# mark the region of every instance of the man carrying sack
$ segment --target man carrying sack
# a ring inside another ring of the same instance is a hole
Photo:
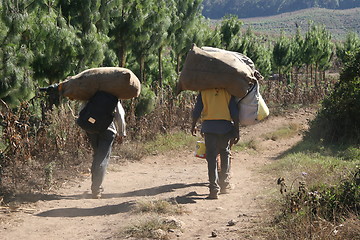
[[[122,143],[123,139],[126,135],[125,112],[119,100],[117,103],[114,112],[114,116],[113,120],[108,127],[104,130],[96,132],[90,132],[85,130],[88,137],[93,150],[93,156],[91,170],[91,178],[92,182],[91,184],[92,198],[97,199],[101,198],[101,195],[104,189],[102,185],[106,172],[112,150],[112,146],[116,136],[118,136],[119,142]]]
[[[209,187],[210,193],[207,199],[217,199],[219,191],[222,194],[226,194],[230,188],[230,184],[229,180],[230,176],[230,142],[235,145],[239,140],[239,113],[234,96],[230,95],[225,89],[209,89],[205,90],[202,90],[198,96],[192,115],[192,124],[191,133],[196,136],[196,123],[201,116],[202,124],[201,131],[204,135],[206,150],[206,158],[208,166]],[[221,169],[219,173],[217,167],[217,155],[220,154],[221,162]]]

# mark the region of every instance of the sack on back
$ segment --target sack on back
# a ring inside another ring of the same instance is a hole
[[[92,96],[98,91],[104,91],[110,93],[115,96],[119,99],[128,99],[139,96],[141,89],[141,85],[139,80],[134,73],[130,70],[125,68],[115,67],[100,67],[98,68],[94,68],[88,69],[74,76],[70,76],[64,81],[59,84],[59,91],[61,95],[67,97],[72,100],[88,100]]]
[[[239,100],[238,99],[239,117],[239,121],[240,125],[245,126],[247,126],[255,124],[264,119],[269,115],[269,110],[259,91],[259,84],[257,80],[256,82],[248,92],[246,96]]]
[[[97,91],[89,100],[86,104],[84,108],[80,111],[79,116],[77,120],[77,123],[81,128],[90,133],[99,133],[106,130],[114,119],[114,111],[116,106],[118,102],[118,98],[111,94],[101,91]]]
[[[189,90],[198,91],[215,88],[224,88],[232,95],[240,98],[246,95],[247,91],[252,83],[257,80],[254,74],[255,71],[235,54],[231,52],[223,50],[221,51],[215,51],[213,49],[206,51],[193,45],[191,50],[188,53],[182,70],[180,74],[177,86],[177,94],[184,90]]]

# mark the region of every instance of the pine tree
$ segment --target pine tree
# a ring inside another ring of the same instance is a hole
[[[235,36],[237,36],[240,32],[242,24],[243,24],[236,16],[232,15],[228,15],[224,17],[221,23],[220,30],[222,44],[223,44],[225,49],[229,49],[229,48],[231,45]]]
[[[167,31],[170,24],[169,17],[167,14],[166,5],[166,1],[155,1],[143,0],[138,3],[136,8],[139,13],[138,21],[141,22],[135,32],[136,37],[132,44],[132,51],[138,60],[140,68],[140,81],[143,82],[145,81],[144,69],[145,59],[147,55],[154,53],[158,53],[160,47],[161,47],[164,40],[167,36]]]
[[[349,55],[357,50],[360,46],[360,35],[354,32],[349,32],[346,37],[345,41],[342,43],[337,43],[336,46],[336,54],[338,58],[342,63],[346,62]]]
[[[0,40],[0,98],[11,106],[16,106],[22,101],[33,97],[34,83],[32,80],[32,73],[30,65],[33,58],[33,54],[27,43],[32,26],[31,25],[34,16],[27,13],[26,6],[27,1],[16,1],[4,0],[2,3],[0,27],[1,31]]]
[[[173,52],[174,52],[177,64],[176,70],[179,74],[180,70],[181,61],[182,57],[186,55],[190,48],[192,43],[189,42],[189,35],[194,27],[196,30],[197,28],[195,19],[201,15],[201,6],[202,0],[173,0],[175,7],[171,17],[171,25],[169,29],[169,36],[171,39],[171,47]]]
[[[291,62],[292,50],[291,43],[288,38],[285,37],[283,33],[280,37],[275,43],[273,50],[273,62],[278,72],[280,80],[284,80],[284,76],[283,75],[289,71],[291,66]]]
[[[107,36],[107,32],[103,33],[97,29],[96,25],[100,19],[100,12],[101,0],[61,0],[58,6],[61,10],[63,14],[70,24],[78,31],[77,33],[79,36],[81,43],[81,47],[78,51],[78,55],[77,71],[79,71],[88,68],[101,66],[103,62],[105,57],[105,52],[107,48],[105,43],[109,41]]]

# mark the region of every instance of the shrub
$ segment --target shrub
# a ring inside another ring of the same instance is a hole
[[[135,112],[138,117],[145,115],[151,112],[155,109],[156,97],[154,92],[148,87],[143,85],[141,91],[141,93],[137,100],[138,100],[138,104],[137,104]]]
[[[359,239],[353,236],[357,236],[360,229],[358,222],[360,207],[360,168],[357,167],[352,173],[342,179],[339,183],[331,185],[327,184],[316,185],[308,187],[304,182],[299,182],[297,189],[292,188],[288,189],[283,178],[279,178],[278,181],[283,198],[282,214],[275,220],[277,231],[268,239]]]
[[[322,106],[317,116],[310,124],[310,128],[307,137],[317,139],[321,139],[329,143],[349,143],[360,144],[360,61],[360,49],[351,56],[349,56],[349,61],[345,64],[345,68],[341,74],[339,82],[335,85],[335,89],[331,95],[324,99]]]

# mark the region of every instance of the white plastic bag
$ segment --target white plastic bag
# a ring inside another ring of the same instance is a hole
[[[255,124],[264,119],[269,115],[269,110],[262,97],[259,91],[259,84],[257,80],[256,82],[248,92],[245,97],[244,97],[238,101],[239,115],[239,121],[242,126],[247,126]]]

